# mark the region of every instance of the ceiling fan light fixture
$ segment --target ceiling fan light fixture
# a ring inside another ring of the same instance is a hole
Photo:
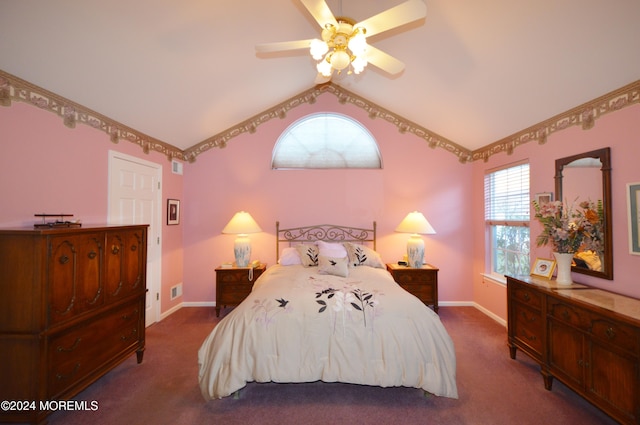
[[[328,52],[329,48],[326,42],[318,39],[312,39],[310,47],[310,52],[313,58],[318,61],[323,59],[324,55]]]
[[[332,67],[337,70],[340,71],[348,67],[351,62],[351,56],[343,49],[335,50],[331,55],[329,61]]]
[[[314,60],[318,60],[317,69],[320,74],[325,77],[330,77],[335,69],[339,73],[350,66],[353,68],[353,72],[357,74],[361,73],[367,65],[366,52],[367,48],[366,35],[366,29],[363,27],[354,27],[355,23],[348,18],[338,18],[337,25],[329,24],[324,25],[321,36],[323,41],[316,39],[311,41],[310,52]]]
[[[349,40],[348,45],[349,50],[353,53],[356,57],[364,54],[367,46],[364,27],[363,29],[356,28],[352,36]]]
[[[324,77],[329,77],[332,75],[333,69],[330,63],[326,60],[321,60],[317,65],[317,69],[320,74]]]

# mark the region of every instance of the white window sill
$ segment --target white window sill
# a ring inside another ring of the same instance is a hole
[[[502,276],[484,273],[481,273],[481,276],[483,276],[483,278],[493,282],[497,284],[506,285],[506,277]]]

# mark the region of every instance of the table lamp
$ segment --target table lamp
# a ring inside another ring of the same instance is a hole
[[[261,232],[262,230],[249,213],[242,211],[236,213],[224,228],[222,231],[223,234],[238,234],[234,244],[234,252],[236,264],[237,267],[247,267],[249,263],[251,255],[251,243],[248,234]]]
[[[402,221],[395,230],[397,232],[410,233],[411,235],[407,243],[407,253],[409,266],[413,268],[421,268],[424,262],[424,242],[420,234],[435,234],[436,232],[427,220],[422,213],[415,211],[408,214]]]

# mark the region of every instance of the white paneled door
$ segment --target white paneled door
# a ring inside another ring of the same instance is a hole
[[[146,326],[153,324],[160,319],[161,246],[160,242],[161,230],[162,204],[161,183],[162,169],[161,165],[117,152],[109,151],[109,183],[108,220],[109,224],[148,224],[147,275]]]

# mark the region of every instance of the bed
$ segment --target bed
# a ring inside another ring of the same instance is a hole
[[[278,264],[269,267],[256,281],[249,296],[221,320],[203,342],[198,352],[199,383],[202,394],[206,400],[231,396],[251,382],[297,383],[323,381],[387,387],[415,387],[437,396],[457,398],[456,361],[453,343],[436,313],[394,282],[375,249],[376,227],[375,221],[371,229],[329,225],[311,226],[283,229],[276,223]]]

